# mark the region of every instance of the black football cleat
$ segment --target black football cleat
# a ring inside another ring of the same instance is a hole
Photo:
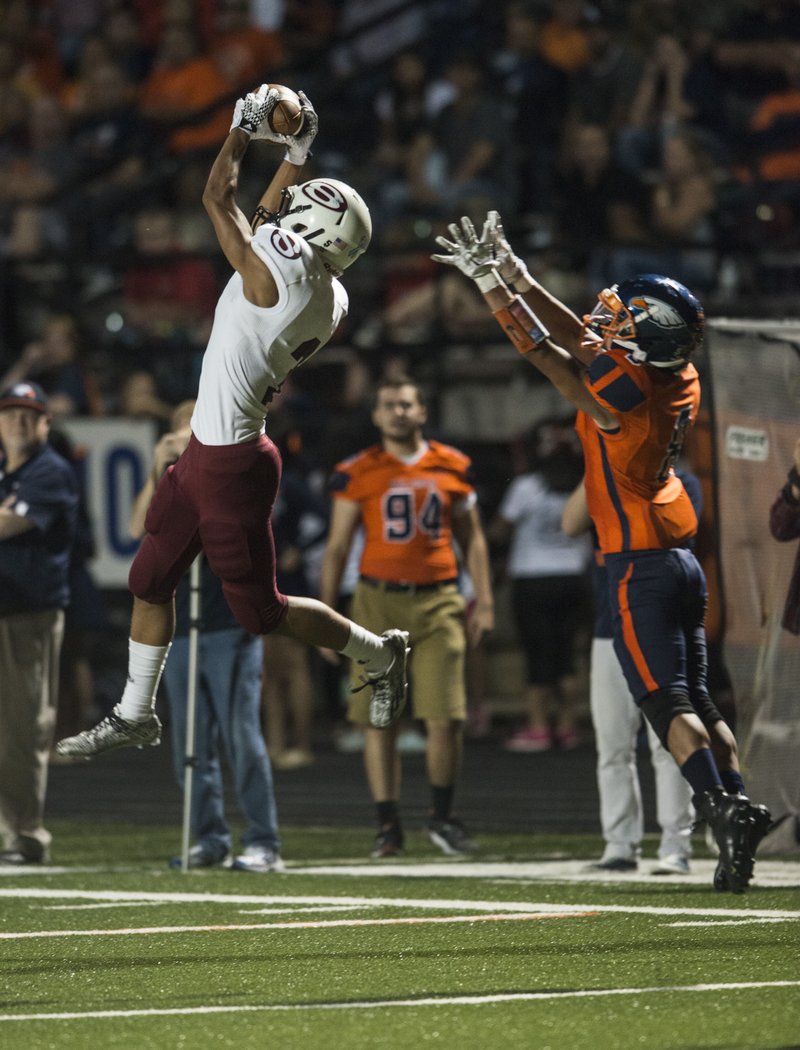
[[[709,826],[719,849],[719,859],[713,882],[715,889],[722,889],[723,877],[727,884],[727,890],[737,894],[745,891],[752,875],[753,865],[751,846],[751,805],[746,797],[729,795],[721,787],[693,796],[693,804],[698,814]]]
[[[748,802],[749,810],[749,856],[748,863],[745,868],[745,886],[749,885],[753,872],[757,847],[768,832],[772,824],[770,811],[763,805],[752,805],[745,796],[737,796]],[[731,888],[722,862],[718,861],[715,871],[713,881],[714,889],[718,892],[726,892]]]

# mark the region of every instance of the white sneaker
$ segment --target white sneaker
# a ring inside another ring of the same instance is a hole
[[[382,674],[374,676],[368,675],[368,684],[373,688],[369,711],[370,725],[379,728],[385,728],[396,722],[405,707],[407,695],[407,679],[408,643],[409,633],[396,629],[385,630],[382,635],[393,654],[392,662]]]
[[[285,771],[296,770],[307,767],[315,763],[314,755],[308,750],[294,749],[288,749],[274,756],[271,761],[274,769]]]
[[[57,754],[74,761],[87,760],[100,753],[128,746],[141,748],[145,746],[157,746],[160,742],[161,723],[154,713],[142,721],[129,721],[119,716],[117,704],[110,714],[95,726],[74,736],[63,739],[57,743],[55,749]]]
[[[252,845],[245,847],[243,854],[235,858],[232,864],[234,870],[262,873],[281,872],[285,871],[285,865],[277,851],[265,846]]]
[[[424,734],[414,729],[406,729],[398,734],[396,741],[396,748],[399,753],[404,754],[416,754],[427,752],[427,739]]]
[[[651,875],[685,875],[690,873],[690,867],[689,858],[683,854],[671,854],[664,857],[660,858],[651,871]]]
[[[342,753],[355,753],[364,751],[364,731],[356,727],[350,727],[339,732],[334,739],[336,750]]]

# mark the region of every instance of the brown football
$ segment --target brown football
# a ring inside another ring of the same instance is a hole
[[[295,135],[301,130],[304,120],[301,101],[297,93],[289,87],[278,84],[269,84],[270,88],[278,91],[279,99],[268,118],[270,127],[274,132],[289,135]]]

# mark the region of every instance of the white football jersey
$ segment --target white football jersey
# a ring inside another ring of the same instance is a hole
[[[197,401],[191,424],[198,441],[210,445],[238,444],[257,438],[265,429],[266,406],[272,394],[278,391],[289,372],[325,344],[347,312],[348,298],[342,284],[327,273],[320,258],[308,243],[294,233],[266,224],[256,231],[251,246],[273,274],[280,294],[276,306],[265,308],[255,306],[244,297],[242,277],[235,271],[217,302],[212,330],[203,359]]]

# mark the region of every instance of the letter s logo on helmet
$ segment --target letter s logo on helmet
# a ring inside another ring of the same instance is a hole
[[[334,179],[313,179],[299,185],[287,187],[282,192],[281,206],[273,219],[276,224],[301,236],[320,253],[327,270],[335,276],[339,275],[365,251],[371,239],[372,225],[368,207],[358,193],[346,184]]]

